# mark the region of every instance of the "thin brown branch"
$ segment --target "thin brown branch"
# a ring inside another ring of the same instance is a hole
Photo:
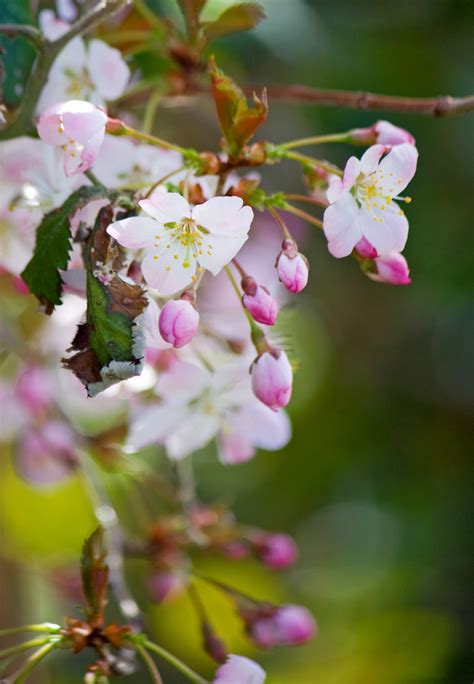
[[[302,85],[266,85],[268,98],[287,102],[304,103],[362,110],[391,111],[408,113],[439,117],[461,115],[474,110],[474,95],[463,97],[442,96],[427,98],[419,98],[392,96],[360,91],[348,91],[320,89]],[[245,86],[243,90],[249,95],[260,90],[262,86]]]

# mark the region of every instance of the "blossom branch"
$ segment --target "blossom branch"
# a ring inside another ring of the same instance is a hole
[[[84,14],[72,25],[67,33],[52,42],[48,40],[32,26],[6,24],[0,25],[0,32],[11,36],[22,35],[34,43],[38,51],[37,58],[26,84],[21,104],[14,117],[4,128],[0,129],[0,140],[10,139],[21,135],[30,133],[32,128],[32,121],[38,101],[44,86],[47,81],[50,69],[56,58],[62,50],[74,37],[85,32],[130,2],[130,0],[101,0],[89,11]]]
[[[424,98],[393,96],[361,91],[351,91],[322,89],[301,85],[266,85],[267,97],[291,103],[305,103],[361,110],[391,111],[439,117],[462,115],[474,110],[474,95],[462,97],[442,96]],[[244,92],[249,95],[258,90],[262,87],[257,85],[243,87]]]

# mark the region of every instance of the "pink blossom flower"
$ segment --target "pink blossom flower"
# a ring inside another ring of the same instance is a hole
[[[218,668],[215,678],[212,684],[263,684],[266,677],[264,670],[255,662],[245,657],[230,654],[226,663]]]
[[[252,386],[254,393],[259,400],[273,410],[276,411],[280,408],[285,407],[289,402],[291,397],[293,376],[292,369],[286,354],[281,350],[267,351],[257,357],[252,366]]]
[[[16,464],[21,474],[27,481],[37,485],[47,485],[56,483],[69,476],[76,466],[77,462],[75,451],[76,447],[76,435],[66,423],[55,420],[51,420],[38,427],[31,427],[22,437],[16,451]]]
[[[36,111],[41,114],[48,108],[58,103],[69,99],[84,100],[103,107],[107,101],[114,100],[122,95],[130,78],[130,71],[123,59],[119,50],[111,47],[101,40],[93,39],[86,43],[81,37],[76,37],[66,45],[56,59],[49,73],[48,80],[42,91]],[[51,38],[58,38],[66,29],[66,23],[48,15],[42,21]]]
[[[251,276],[245,276],[242,280],[242,287],[244,294],[242,298],[242,303],[255,321],[267,325],[274,325],[278,315],[278,305],[276,301],[270,294],[266,287],[259,286]]]
[[[149,199],[142,200],[139,204],[147,216],[127,218],[110,225],[107,230],[122,246],[134,249],[144,249],[145,255],[142,265],[142,272],[147,283],[163,295],[170,295],[186,287],[196,278],[196,274],[206,268],[215,276],[236,255],[246,240],[254,212],[237,197],[215,197],[198,206],[191,207],[184,197],[177,193],[167,193],[157,189]]]
[[[324,214],[324,227],[330,253],[337,258],[348,256],[359,242],[365,237],[374,247],[380,256],[385,256],[394,251],[401,252],[405,245],[408,233],[408,222],[403,212],[393,200],[404,199],[397,196],[407,185],[415,173],[418,154],[416,149],[413,145],[405,143],[392,148],[388,155],[380,161],[385,149],[384,145],[374,145],[367,150],[360,160],[352,156],[347,162],[343,178],[332,182],[328,192],[329,205]]]
[[[102,110],[87,102],[76,100],[71,101],[52,106],[41,115],[38,125],[38,132],[42,140],[54,146],[62,149],[64,153],[64,169],[67,176],[84,172],[91,167],[94,163],[104,139],[106,125],[108,117]]]
[[[293,539],[290,535],[280,533],[278,534],[263,533],[254,541],[254,547],[257,554],[264,564],[273,569],[280,569],[285,568],[294,564],[298,556],[298,549]]]
[[[162,308],[159,318],[159,330],[161,335],[164,340],[176,348],[180,348],[188,344],[194,336],[197,331],[199,324],[199,315],[197,311],[189,300],[183,298],[169,301]]]
[[[57,394],[57,390],[56,385],[53,381],[51,373],[47,369],[36,366],[32,366],[25,369],[18,378],[15,389],[17,398],[24,406],[29,411],[35,414],[43,411],[55,401]]]
[[[389,147],[406,143],[415,145],[415,138],[409,132],[402,128],[396,126],[385,120],[381,120],[376,122],[373,126],[366,128],[355,129],[350,132],[350,137],[353,142],[370,145],[375,144],[380,144]]]
[[[288,418],[284,412],[275,415],[267,408],[259,403],[252,395],[246,363],[229,363],[218,368],[212,373],[206,369],[188,362],[176,361],[169,369],[160,375],[156,387],[156,392],[161,398],[161,403],[150,406],[137,412],[131,424],[126,451],[136,451],[150,444],[163,444],[171,460],[180,459],[204,447],[214,438],[218,437],[220,459],[226,463],[233,464],[247,460],[254,455],[256,448],[271,450],[282,448],[289,440],[291,432]],[[229,440],[229,434],[239,436]]]
[[[306,287],[309,276],[308,260],[301,254],[298,251],[296,243],[292,240],[283,240],[282,250],[277,258],[276,265],[279,279],[290,292],[298,293]]]
[[[305,607],[294,605],[285,605],[277,609],[272,615],[253,618],[248,622],[249,633],[255,643],[261,648],[272,648],[276,646],[291,646],[304,644],[315,636],[317,628],[315,620],[309,611]]]

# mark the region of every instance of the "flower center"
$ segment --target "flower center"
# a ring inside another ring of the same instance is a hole
[[[70,81],[66,91],[71,97],[76,98],[87,99],[95,89],[94,85],[90,77],[90,75],[86,67],[76,72],[69,68],[64,69],[64,73]]]
[[[192,219],[184,216],[179,222],[169,222],[163,225],[169,231],[163,246],[159,235],[156,236],[155,248],[159,250],[154,256],[155,260],[168,256],[166,251],[171,250],[173,253],[172,259],[183,268],[190,268],[193,262],[199,263],[199,258],[205,252],[211,257],[213,253],[213,246],[208,240],[208,231],[203,227],[199,225]],[[165,270],[170,271],[172,266],[168,265]],[[203,271],[200,266],[197,271]],[[194,281],[195,276],[191,277]]]

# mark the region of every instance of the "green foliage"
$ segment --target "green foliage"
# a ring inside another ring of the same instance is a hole
[[[204,34],[208,41],[236,32],[249,30],[255,27],[265,16],[264,10],[258,3],[252,2],[242,2],[234,5],[225,10],[217,19],[203,23],[202,27]]]
[[[8,106],[15,106],[20,102],[24,86],[35,58],[35,50],[27,40],[21,37],[12,39],[5,36],[0,36],[0,47],[1,57],[0,61],[3,68],[0,73],[3,71],[3,102]],[[0,5],[0,23],[25,24],[35,24],[29,0],[1,0]]]
[[[71,247],[70,216],[77,210],[92,200],[105,196],[104,188],[93,186],[83,186],[71,195],[61,207],[52,211],[45,216],[37,230],[35,251],[32,258],[22,273],[22,277],[30,290],[45,307],[47,313],[52,313],[55,306],[61,304],[62,286],[59,270],[65,270],[68,264]]]

